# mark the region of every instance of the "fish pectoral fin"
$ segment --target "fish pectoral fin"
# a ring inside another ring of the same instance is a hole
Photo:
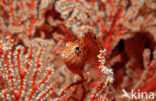
[[[98,80],[105,80],[106,76],[106,75],[101,72],[99,68],[93,68],[89,69],[85,72],[86,76],[87,76],[93,79]]]

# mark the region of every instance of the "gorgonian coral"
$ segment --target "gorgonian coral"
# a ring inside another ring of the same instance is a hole
[[[123,91],[127,91],[127,95],[131,96],[131,91],[132,89],[137,92],[156,92],[155,84],[156,76],[156,53],[156,4],[155,0],[21,0],[0,0],[0,78],[0,100],[6,100],[17,101],[30,100],[34,101],[38,100],[79,101],[116,101],[129,100],[129,98],[122,97]],[[147,100],[142,98],[135,97],[138,100]],[[90,33],[90,28],[94,34],[85,34]],[[63,53],[65,58],[61,59]]]

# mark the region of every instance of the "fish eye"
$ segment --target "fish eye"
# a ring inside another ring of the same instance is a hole
[[[75,47],[77,48],[75,49],[79,51],[79,47]]]
[[[81,52],[79,47],[75,47],[75,51],[76,55],[79,55]]]

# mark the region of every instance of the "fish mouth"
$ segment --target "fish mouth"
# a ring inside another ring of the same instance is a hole
[[[70,61],[69,62],[75,58],[76,54],[74,52],[70,52],[70,53],[66,51],[61,54],[62,58],[66,61]]]

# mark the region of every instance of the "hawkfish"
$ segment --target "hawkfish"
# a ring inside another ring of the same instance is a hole
[[[99,63],[99,58],[97,57],[99,53],[99,50],[102,50],[102,45],[101,45],[99,40],[97,39],[95,34],[92,30],[88,30],[88,31],[84,33],[82,37],[74,41],[72,41],[68,42],[63,50],[62,55],[63,60],[65,64],[69,71],[70,71],[75,74],[78,74],[81,78],[85,78],[85,76],[88,76],[94,78],[101,78],[102,73],[101,72],[99,68],[98,69]]]

